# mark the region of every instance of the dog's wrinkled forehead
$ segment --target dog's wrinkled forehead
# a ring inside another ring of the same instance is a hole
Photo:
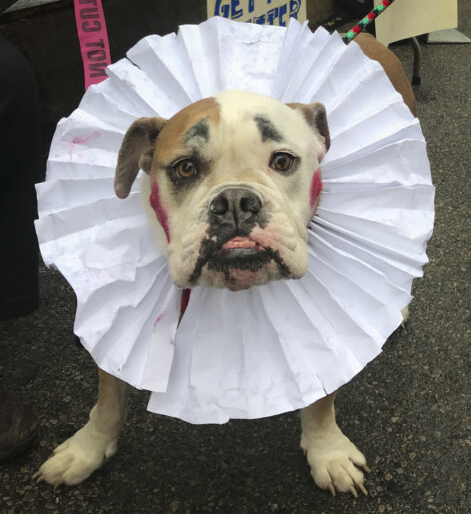
[[[203,154],[218,147],[223,148],[225,152],[229,152],[228,141],[232,142],[240,148],[241,144],[251,145],[261,141],[279,143],[288,142],[295,144],[300,135],[292,130],[294,124],[302,122],[302,115],[298,112],[279,102],[268,97],[251,93],[234,91],[228,91],[211,98],[205,99],[190,105],[178,113],[166,123],[157,140],[156,153],[160,162],[170,162],[174,159],[186,154],[191,157],[192,152]]]

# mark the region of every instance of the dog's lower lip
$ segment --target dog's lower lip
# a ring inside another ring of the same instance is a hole
[[[264,248],[256,242],[251,239],[247,237],[243,237],[237,236],[228,241],[222,245],[221,250],[243,249],[255,248],[259,250],[263,250]]]

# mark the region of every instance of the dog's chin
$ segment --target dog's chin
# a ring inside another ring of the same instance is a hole
[[[232,269],[218,277],[218,282],[220,282],[222,287],[234,292],[245,290],[257,285],[263,285],[271,281],[282,278],[281,275],[276,277],[267,273],[259,272],[255,272],[248,270],[236,269]]]
[[[233,291],[240,291],[258,285],[262,285],[274,280],[289,276],[289,270],[285,265],[275,260],[271,251],[256,247],[251,248],[244,248],[222,249],[214,254],[203,267],[197,282],[211,287],[223,287]]]
[[[185,288],[190,288],[196,286],[202,286],[216,288],[223,288],[233,291],[247,290],[251,287],[264,285],[270,282],[285,279],[297,279],[303,276],[307,268],[298,260],[292,268],[286,265],[280,258],[277,252],[270,249],[248,248],[242,249],[223,249],[217,252],[195,271],[191,273],[178,273],[176,269],[172,276],[176,285]],[[187,279],[181,280],[186,275]]]
[[[240,268],[236,266],[225,267],[224,269],[219,265],[214,268],[211,262],[202,269],[200,277],[192,284],[197,285],[215,288],[224,288],[234,292],[248,289],[255,286],[260,286],[272,281],[288,278],[284,272],[283,274],[274,263],[268,263],[255,270],[249,267],[245,268]]]

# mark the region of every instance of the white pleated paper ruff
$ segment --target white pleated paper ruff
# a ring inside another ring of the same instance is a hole
[[[314,33],[293,20],[287,28],[252,25],[213,18],[199,26],[181,26],[177,35],[148,36],[131,49],[126,58],[109,67],[107,80],[87,91],[77,111],[59,123],[49,157],[46,182],[37,186],[40,215],[37,228],[44,263],[57,267],[75,290],[78,301],[75,332],[101,368],[139,388],[151,391],[149,410],[196,423],[222,423],[231,418],[258,418],[305,407],[346,383],[380,352],[383,343],[401,322],[401,310],[409,301],[412,281],[427,261],[425,247],[433,228],[433,190],[424,139],[417,119],[412,116],[378,64],[365,57],[355,42],[346,46],[338,35],[319,29]],[[190,103],[226,89],[243,89],[268,95],[283,101],[325,103],[333,143],[322,164],[323,190],[318,210],[308,229],[309,270],[301,280],[276,282],[241,292],[195,287],[187,309],[177,329],[182,291],[174,286],[169,276],[166,257],[157,248],[141,203],[138,180],[128,200],[120,200],[114,196],[113,181],[118,151],[126,129],[137,117],[154,115],[168,118]]]

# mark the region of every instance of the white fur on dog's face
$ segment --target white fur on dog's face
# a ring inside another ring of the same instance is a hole
[[[319,161],[326,151],[324,140],[309,122],[309,116],[300,108],[291,107],[267,97],[246,92],[229,91],[191,105],[163,124],[155,143],[150,172],[150,203],[159,222],[167,235],[170,273],[176,285],[182,287],[200,285],[238,290],[280,279],[302,277],[307,269],[306,227],[316,206],[320,189]]]

